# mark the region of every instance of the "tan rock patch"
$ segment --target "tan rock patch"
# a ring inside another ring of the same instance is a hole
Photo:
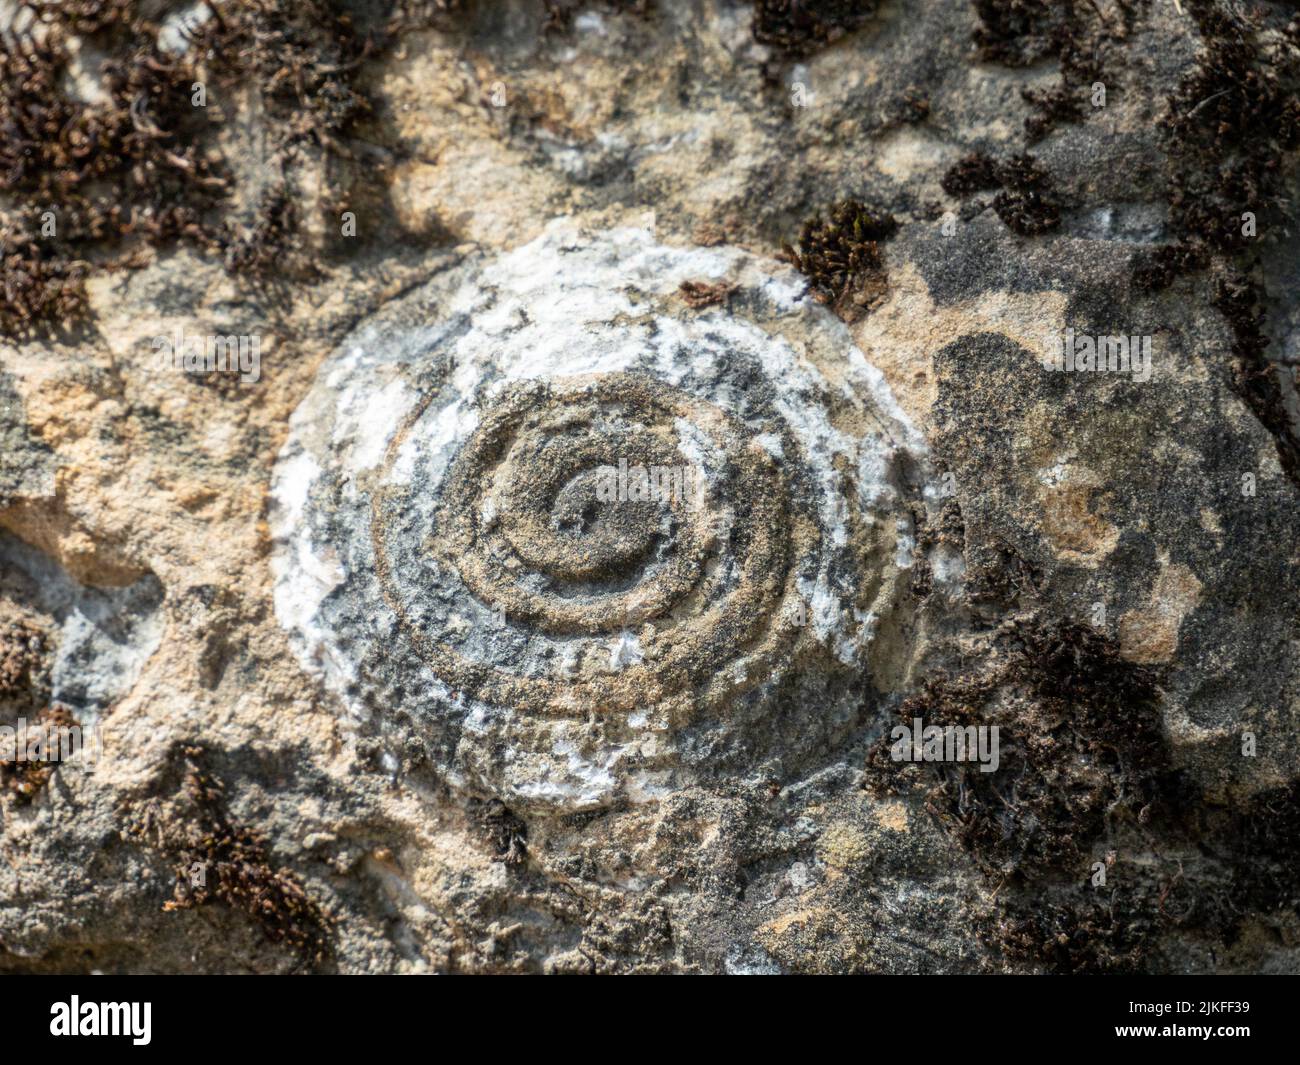
[[[1198,603],[1202,584],[1188,568],[1177,564],[1169,565],[1166,557],[1162,559],[1162,571],[1155,584],[1147,608],[1126,612],[1119,620],[1120,653],[1130,661],[1145,664],[1156,664],[1171,661],[1177,649],[1179,629],[1184,618]]]
[[[1036,488],[1044,535],[1057,556],[1063,560],[1088,565],[1095,565],[1111,553],[1118,544],[1120,531],[1100,513],[1105,503],[1101,478],[1093,471],[1078,465],[1062,463],[1040,473]]]
[[[875,817],[880,824],[891,831],[903,832],[908,830],[908,818],[906,806],[900,802],[889,802],[880,806],[875,812]]]
[[[1047,332],[1060,330],[1065,311],[1065,295],[1060,292],[985,292],[976,298],[941,307],[935,303],[921,274],[911,262],[895,268],[886,253],[890,287],[888,299],[852,327],[854,342],[884,374],[901,407],[916,424],[925,424],[938,394],[938,382],[933,369],[934,354],[962,336],[984,332],[1000,333],[1036,356],[1025,364],[1038,372],[1037,353]]]

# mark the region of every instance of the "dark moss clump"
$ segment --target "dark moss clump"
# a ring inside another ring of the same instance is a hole
[[[946,193],[955,197],[964,197],[980,191],[992,190],[1001,186],[995,161],[985,154],[977,152],[967,155],[951,166],[942,179],[941,186]]]
[[[868,759],[866,788],[880,795],[921,789],[927,808],[986,876],[997,903],[980,927],[980,935],[1008,961],[1064,972],[1126,972],[1158,967],[1158,946],[1172,931],[1232,944],[1248,920],[1268,922],[1281,914],[1300,915],[1300,887],[1294,872],[1300,861],[1300,785],[1277,788],[1230,807],[1209,799],[1174,767],[1159,708],[1159,674],[1122,659],[1111,639],[1075,624],[1020,622],[993,641],[986,665],[958,678],[938,677],[896,711],[909,727],[917,716],[926,725],[999,725],[1000,763],[997,772],[982,774],[975,762],[894,762],[888,736],[875,745]]]
[[[1239,919],[1252,911],[1273,912],[1283,910],[1300,913],[1300,880],[1295,873],[1300,867],[1300,785],[1293,784],[1256,795],[1244,810],[1227,814],[1216,835],[1219,840],[1230,843],[1237,860],[1232,862],[1231,888],[1222,893],[1224,906],[1232,918]]]
[[[12,797],[20,804],[30,803],[46,786],[64,753],[70,750],[68,729],[78,723],[66,708],[50,705],[49,664],[50,647],[45,631],[35,618],[10,603],[0,602],[0,689],[0,725],[15,727],[21,719],[25,730],[0,752],[0,793]]]
[[[912,569],[911,592],[918,599],[923,599],[933,592],[933,569],[930,559],[934,547],[942,543],[961,551],[965,542],[965,525],[959,501],[954,494],[944,500],[934,521],[929,520],[925,508],[917,506],[912,511],[916,531],[915,536],[916,542],[912,554]]]
[[[1134,283],[1144,292],[1156,292],[1167,288],[1177,277],[1203,269],[1209,264],[1210,258],[1202,244],[1180,242],[1158,246],[1151,251],[1141,253],[1134,258],[1133,269]]]
[[[886,106],[883,117],[882,128],[887,129],[923,123],[930,115],[932,106],[928,96],[916,88],[910,88],[893,98]]]
[[[100,81],[108,102],[91,104],[67,95],[66,82],[71,55],[68,40],[73,33],[97,36],[107,43],[147,32],[132,20],[130,4],[91,2],[51,15],[44,41],[0,39],[0,164],[0,186],[8,196],[0,268],[0,330],[17,336],[45,323],[67,323],[84,313],[83,281],[96,246],[131,234],[154,244],[198,233],[200,215],[217,201],[225,182],[196,149],[197,130],[207,122],[205,109],[191,107],[187,92],[191,79],[153,45],[137,47],[128,61],[105,63]]]
[[[1111,862],[1108,877],[1124,886],[1123,890],[1096,889],[1087,885],[1073,885],[1060,891],[1054,899],[1013,897],[980,929],[984,939],[997,943],[1006,958],[1061,973],[1138,973],[1146,970],[1152,945],[1171,920],[1162,914],[1162,907],[1168,900],[1169,889],[1152,882],[1141,870]]]
[[[1053,230],[1060,224],[1061,212],[1052,179],[1031,154],[1024,153],[1003,161],[996,161],[979,152],[967,155],[948,169],[941,182],[944,191],[953,196],[966,197],[977,191],[1000,188],[992,204],[1000,219],[1012,230],[1023,235],[1036,235]]]
[[[288,946],[312,962],[321,963],[329,952],[328,919],[293,874],[273,868],[264,841],[255,831],[234,823],[228,813],[225,789],[203,767],[204,751],[188,746],[181,751],[181,777],[176,790],[176,806],[164,809],[156,800],[145,808],[131,830],[135,837],[156,847],[176,860],[174,896],[163,907],[168,911],[187,909],[219,901],[245,913],[256,922],[270,941]],[[194,874],[196,868],[203,871],[197,883]]]
[[[1012,626],[997,640],[988,666],[956,679],[938,678],[900,706],[897,717],[907,725],[919,716],[925,725],[999,726],[1000,769],[983,774],[975,762],[902,763],[891,760],[887,737],[874,748],[868,762],[867,787],[880,795],[922,787],[928,808],[995,887],[996,909],[980,924],[980,936],[1009,961],[1066,972],[1116,972],[1142,969],[1156,933],[1165,926],[1160,885],[1139,868],[1120,878],[1114,841],[1146,834],[1148,822],[1174,812],[1183,785],[1171,766],[1159,708],[1159,675],[1122,659],[1111,639],[1075,623],[1023,623]],[[1094,888],[1088,874],[1099,853],[1106,853],[1104,866],[1123,889]]]
[[[232,232],[224,247],[224,262],[228,270],[238,273],[246,272],[262,276],[274,271],[284,250],[292,245],[298,222],[297,212],[289,190],[282,180],[266,194],[261,209],[248,227],[238,232]]]
[[[527,844],[528,832],[526,823],[501,802],[495,799],[486,801],[472,801],[469,812],[476,817],[493,849],[495,855],[507,865],[523,865],[527,860]]]
[[[818,215],[802,226],[798,252],[788,244],[783,245],[784,256],[809,279],[814,297],[830,306],[844,319],[850,321],[859,318],[884,298],[888,285],[879,245],[897,232],[897,221],[887,212],[874,212],[858,201],[846,200],[834,206],[825,219]]]
[[[1202,54],[1169,100],[1166,142],[1169,160],[1168,198],[1171,224],[1180,241],[1134,261],[1135,283],[1150,290],[1165,287],[1181,274],[1209,267],[1216,269],[1214,303],[1233,330],[1233,387],[1275,439],[1281,465],[1291,479],[1300,484],[1300,445],[1283,402],[1281,382],[1265,354],[1269,341],[1262,328],[1264,290],[1249,259],[1256,241],[1274,240],[1296,224],[1287,182],[1295,169],[1300,141],[1300,17],[1281,25],[1276,12],[1261,9],[1244,13],[1207,0],[1188,0],[1188,9],[1202,37]],[[1243,218],[1248,212],[1255,217],[1253,232]]]
[[[1258,287],[1242,274],[1233,273],[1220,279],[1215,292],[1215,306],[1224,316],[1233,331],[1233,388],[1274,438],[1281,466],[1291,480],[1300,485],[1300,446],[1284,403],[1281,384],[1276,370],[1264,355],[1270,341],[1263,331],[1264,316]]]
[[[1159,698],[1158,675],[1149,668],[1128,663],[1120,657],[1114,641],[1089,627],[1058,622],[1045,625],[1020,627],[1013,636],[1019,659],[1015,670],[1021,679],[1034,683],[1042,693],[1076,704],[1087,700],[1086,713],[1097,719],[1085,722],[1117,744],[1124,735],[1148,766],[1159,756],[1162,745],[1154,731],[1159,718],[1152,705]],[[1128,721],[1107,720],[1106,710],[1121,710]]]
[[[1168,136],[1174,165],[1170,189],[1171,220],[1180,233],[1228,253],[1245,249],[1253,238],[1243,235],[1241,217],[1244,211],[1255,212],[1260,232],[1285,223],[1288,198],[1283,194],[1284,156],[1300,146],[1300,20],[1293,21],[1284,33],[1265,44],[1260,23],[1249,15],[1239,15],[1209,0],[1189,0],[1189,9],[1202,36],[1203,53],[1169,100]]]
[[[0,785],[22,804],[30,803],[47,785],[64,754],[71,751],[70,729],[78,725],[77,720],[67,708],[60,706],[46,706],[35,711],[25,722],[25,729],[22,737],[25,743],[25,752],[14,751],[14,759],[0,760]],[[33,752],[39,752],[39,757],[33,758]],[[19,753],[25,753],[26,757],[18,757]]]
[[[44,631],[30,619],[20,616],[0,618],[0,706],[17,714],[34,711],[43,703],[46,685],[46,659],[47,647]]]
[[[35,240],[0,236],[0,335],[21,336],[29,331],[33,323],[59,323],[79,320],[86,312],[84,282],[88,269],[86,263],[50,256]]]
[[[1168,100],[1168,120],[1163,125],[1169,157],[1168,198],[1171,224],[1187,252],[1170,253],[1154,280],[1205,266],[1211,254],[1230,258],[1248,252],[1256,240],[1268,240],[1291,225],[1291,201],[1284,185],[1300,142],[1300,19],[1294,19],[1279,33],[1266,37],[1258,15],[1238,14],[1207,0],[1188,0],[1188,7],[1202,38],[1202,54]],[[1242,215],[1254,213],[1256,236],[1246,235]]]
[[[760,43],[771,46],[790,59],[802,57],[850,32],[857,30],[874,16],[877,6],[876,0],[757,0],[752,26],[753,37]]]
[[[1059,226],[1061,216],[1051,177],[1030,154],[1025,153],[1012,158],[999,167],[998,176],[1003,187],[994,200],[994,208],[999,217],[1010,229],[1022,235],[1035,235],[1050,231]]]
[[[1035,112],[1025,119],[1025,131],[1031,143],[1041,139],[1062,122],[1078,122],[1085,114],[1080,92],[1063,84],[1043,89],[1026,88],[1022,90],[1022,98],[1033,106]]]
[[[570,32],[575,14],[584,6],[583,0],[542,0],[543,16],[541,31],[545,34]],[[650,16],[655,6],[655,0],[604,0],[604,6],[616,12],[628,14],[645,19]],[[460,10],[466,0],[434,0],[439,11],[448,13]],[[435,20],[439,22],[447,23],[447,19]]]
[[[0,117],[7,134],[0,142],[0,168],[4,190],[20,202],[15,219],[34,227],[41,211],[54,211],[60,232],[45,251],[57,251],[61,242],[102,239],[127,230],[157,240],[178,236],[197,223],[199,212],[212,205],[226,184],[199,153],[194,141],[208,121],[208,111],[190,105],[189,86],[193,72],[156,48],[154,26],[134,19],[132,4],[88,1],[75,13],[52,15],[45,41],[0,41]],[[100,72],[106,102],[88,103],[66,92],[72,38],[83,36],[128,53],[128,58],[106,62]]]
[[[209,45],[217,56],[223,78],[251,79],[279,124],[278,135],[287,143],[304,140],[348,154],[336,138],[371,110],[368,99],[354,86],[355,73],[363,61],[386,44],[386,35],[379,26],[369,33],[359,29],[345,6],[325,0],[296,0],[292,3],[275,1],[242,7],[224,15],[199,43]]]
[[[1025,557],[1016,546],[1005,540],[999,539],[967,551],[968,563],[966,580],[967,594],[973,605],[995,617],[1020,604],[1022,600],[1034,600],[1045,587],[1045,577],[1040,567]]]
[[[6,195],[0,262],[0,329],[11,336],[48,331],[76,322],[86,311],[82,284],[90,268],[137,266],[142,246],[184,241],[208,254],[221,255],[231,270],[253,274],[281,272],[295,263],[296,240],[281,188],[239,196],[230,168],[213,158],[221,124],[219,101],[253,85],[261,94],[271,166],[284,166],[299,149],[349,154],[339,139],[369,108],[353,84],[361,63],[384,37],[359,31],[331,0],[211,6],[212,18],[192,30],[190,50],[179,57],[160,50],[153,7],[134,0],[84,0],[40,7],[38,35],[0,39],[0,188]],[[88,100],[75,95],[69,73],[79,51],[109,56],[94,73],[103,98]],[[202,83],[208,106],[195,106],[195,83]]]
[[[933,592],[933,567],[929,560],[929,552],[938,538],[926,521],[922,508],[918,507],[913,510],[913,517],[916,527],[916,543],[912,553],[912,570],[910,584],[910,592],[918,601],[926,598]]]
[[[44,630],[32,617],[9,606],[5,616],[0,619],[0,724],[15,726],[20,719],[25,722],[24,749],[0,751],[0,791],[13,796],[21,803],[31,802],[45,787],[53,773],[65,748],[60,739],[60,732],[78,723],[67,709],[50,705],[49,660],[51,649]],[[38,744],[43,752],[40,759],[27,760],[33,743]]]
[[[979,22],[973,36],[981,60],[1013,67],[1025,67],[1054,57],[1060,63],[1060,82],[1047,89],[1022,89],[1021,97],[1035,109],[1025,120],[1025,131],[1031,143],[1042,138],[1060,123],[1080,121],[1089,111],[1085,103],[1094,83],[1105,82],[1102,59],[1110,43],[1124,40],[1134,26],[1142,0],[1119,0],[1109,16],[1105,16],[1092,0],[972,0]]]
[[[1002,772],[983,773],[975,763],[894,763],[886,740],[876,747],[871,762],[873,787],[893,790],[900,779],[928,780],[927,803],[989,876],[1026,880],[1079,865],[1087,847],[1121,819],[1150,817],[1149,807],[1158,800],[1170,764],[1156,704],[1160,693],[1154,673],[1120,659],[1112,643],[1092,630],[1076,625],[1022,626],[1009,637],[1000,669],[958,679],[938,678],[899,706],[898,719],[908,725],[917,717],[927,726],[999,726]]]
[[[1232,946],[1248,921],[1267,922],[1280,915],[1300,913],[1300,890],[1294,871],[1300,859],[1300,790],[1293,785],[1263,793],[1236,810],[1210,805],[1198,796],[1172,791],[1160,814],[1151,817],[1142,847],[1149,857],[1133,862],[1114,849],[1104,854],[1105,884],[1077,878],[1072,882],[1041,882],[1035,891],[1011,890],[1000,901],[999,911],[985,922],[980,935],[1000,948],[1006,958],[1061,972],[1138,972],[1152,969],[1159,943],[1178,932]]]
[[[1054,2],[1050,0],[972,0],[979,22],[973,34],[980,58],[984,61],[1016,67],[1028,66],[1053,55],[1059,50],[1059,38],[1073,4]]]

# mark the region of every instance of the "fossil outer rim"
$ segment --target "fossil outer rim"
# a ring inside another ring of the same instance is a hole
[[[911,552],[913,473],[926,462],[923,442],[839,321],[812,301],[789,268],[735,249],[669,247],[639,229],[585,232],[563,219],[532,243],[499,256],[467,256],[371,315],[327,360],[293,418],[271,485],[276,612],[305,668],[321,674],[353,730],[379,738],[383,761],[394,773],[426,766],[440,782],[539,809],[586,809],[663,794],[706,769],[739,773],[778,762],[818,765],[848,736],[871,688],[869,653],[894,607]],[[617,459],[685,465],[704,471],[699,507],[629,501],[591,513],[592,470]],[[700,277],[730,279],[740,293],[726,309],[690,309],[678,287]],[[569,550],[586,536],[589,558]]]

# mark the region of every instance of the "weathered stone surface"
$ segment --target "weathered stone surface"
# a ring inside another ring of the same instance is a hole
[[[667,3],[583,6],[485,0],[443,6],[388,33],[370,7],[353,12],[372,49],[313,15],[275,9],[300,76],[273,80],[274,58],[173,6],[128,31],[52,23],[62,115],[101,115],[107,144],[146,154],[98,171],[137,221],[68,199],[57,239],[7,243],[0,375],[0,724],[58,710],[104,732],[105,754],[40,773],[0,764],[0,971],[713,972],[1296,971],[1300,807],[1295,224],[1299,28],[1273,3],[1253,20],[1211,1],[1036,4]],[[166,84],[208,83],[208,119],[174,128],[162,87],[118,127],[106,118],[123,88],[97,59],[145,47]],[[890,732],[915,721],[1000,729],[999,767],[894,760]],[[1046,338],[1150,337],[1150,372],[1056,372],[1043,365]],[[258,338],[258,374],[183,372],[158,357],[179,335]],[[682,472],[682,494],[667,500],[601,497],[619,462]],[[26,235],[49,188],[16,167],[0,208]],[[26,328],[41,306],[85,313],[52,331]],[[183,130],[132,150],[113,131]]]

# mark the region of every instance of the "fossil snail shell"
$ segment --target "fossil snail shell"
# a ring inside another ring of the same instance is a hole
[[[920,453],[916,438],[840,322],[805,298],[797,275],[736,250],[667,248],[637,229],[590,234],[558,222],[534,243],[494,259],[466,259],[368,321],[328,359],[295,416],[273,483],[277,614],[306,666],[319,671],[358,723],[383,737],[391,768],[426,766],[444,782],[542,808],[580,808],[653,795],[692,772],[741,770],[763,756],[773,720],[806,738],[782,749],[823,748],[850,718],[869,680],[868,648],[906,559],[908,523],[897,469]],[[738,286],[727,305],[693,311],[676,293],[681,281],[724,277]]]

